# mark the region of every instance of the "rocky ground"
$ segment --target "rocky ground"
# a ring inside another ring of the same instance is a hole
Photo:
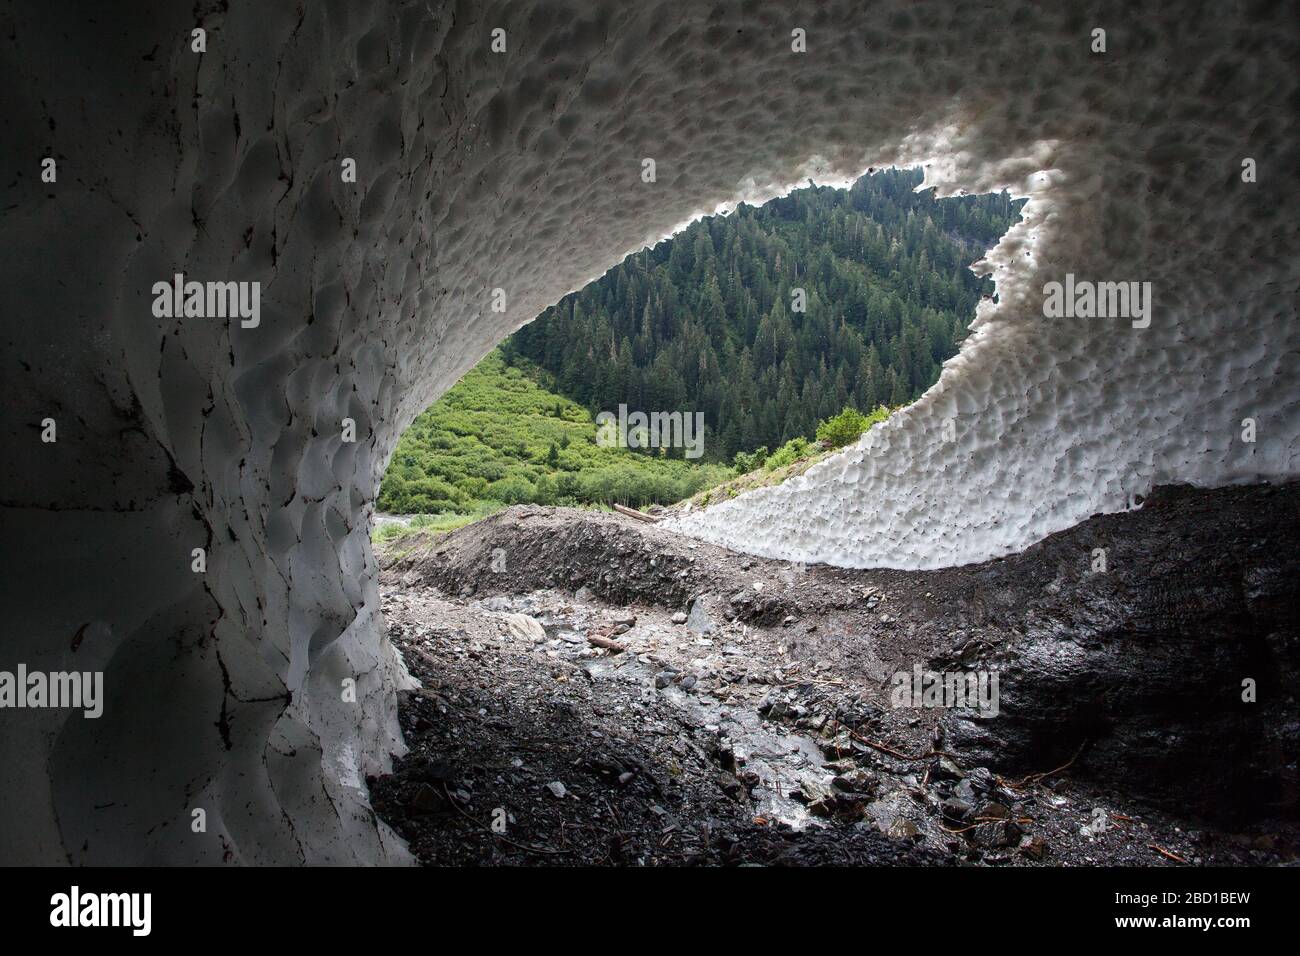
[[[620,515],[533,507],[514,508],[445,536],[399,540],[385,558],[384,611],[391,637],[422,687],[402,699],[402,723],[410,751],[390,776],[371,781],[374,807],[426,864],[668,864],[787,863],[1044,865],[1277,863],[1296,857],[1296,574],[1300,485],[1203,491],[1161,489],[1136,513],[1098,517],[1005,560],[935,572],[854,571],[757,559],[694,542]],[[897,705],[889,679],[917,667],[999,673],[999,715]],[[1257,681],[1258,700],[1241,701],[1244,677]],[[1097,571],[1097,548],[1106,549],[1107,569]]]

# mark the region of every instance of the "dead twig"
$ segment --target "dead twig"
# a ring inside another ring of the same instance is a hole
[[[1155,844],[1148,844],[1149,848],[1154,850],[1169,859],[1182,864],[1188,864],[1188,861],[1180,856],[1169,851]]]
[[[843,724],[837,721],[835,726],[844,728],[851,738],[859,742],[900,759],[913,762],[927,759],[934,756],[941,756],[956,760],[955,756],[949,752],[933,749],[925,753],[917,755],[906,754],[873,740],[866,738],[849,728],[845,728]]]
[[[981,817],[976,817],[974,823],[968,826],[958,829],[952,829],[945,827],[940,823],[935,823],[939,828],[950,834],[958,834],[970,831],[983,823],[996,823],[1008,818],[989,816],[983,816]],[[1020,817],[1015,821],[1022,825],[1033,824],[1032,818],[1024,817]]]
[[[1037,783],[1048,777],[1067,769],[1077,761],[1088,741],[1086,738],[1080,745],[1070,760],[1060,766],[1048,771],[1031,774],[1018,781],[1009,781],[999,776],[998,779],[999,783],[1012,789],[1021,790],[1033,783]]]
[[[621,818],[611,805],[608,799],[604,799],[604,803],[621,832],[622,822]]]
[[[495,837],[512,846],[528,852],[552,855],[561,855],[574,852],[570,849],[551,849],[532,846],[516,842],[493,830],[471,816],[457,804],[450,794],[445,784],[443,784],[444,794],[448,802],[459,814],[476,827],[485,830]]]

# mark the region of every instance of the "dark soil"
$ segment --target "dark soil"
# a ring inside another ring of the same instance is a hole
[[[623,516],[566,509],[513,508],[439,539],[400,542],[384,573],[384,610],[392,638],[423,687],[402,700],[401,715],[411,753],[372,787],[375,808],[428,864],[821,864],[1235,864],[1275,862],[1296,857],[1300,569],[1300,484],[1216,489],[1160,488],[1139,511],[1095,518],[1008,558],[935,572],[857,571],[752,558],[682,538]],[[894,707],[890,679],[917,666],[938,671],[997,672],[1000,712],[983,719],[961,709]],[[1255,681],[1255,702],[1242,701],[1245,679]]]

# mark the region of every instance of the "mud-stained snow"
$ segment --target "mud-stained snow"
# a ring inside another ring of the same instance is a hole
[[[721,203],[769,197],[794,182],[846,180],[875,165],[920,161],[944,191],[1008,188],[1030,198],[1026,220],[989,258],[1001,295],[931,394],[852,450],[785,488],[753,494],[678,525],[685,532],[766,554],[840,563],[930,567],[1008,552],[1167,480],[1214,484],[1297,472],[1294,37],[1284,7],[1173,12],[1145,22],[1126,5],[953,4],[695,3],[465,3],[276,4],[234,0],[227,4],[144,3],[92,21],[75,3],[28,4],[3,13],[4,366],[3,561],[8,617],[1,665],[105,670],[105,716],[94,722],[52,711],[6,712],[0,737],[0,857],[12,862],[373,862],[405,859],[401,842],[373,819],[363,781],[402,747],[395,712],[402,667],[382,633],[368,527],[377,481],[401,430],[505,335],[633,250]],[[1040,288],[1066,271],[1091,279],[1153,282],[1152,325],[1040,318]],[[261,281],[261,324],[153,317],[150,287],[179,271],[198,281]],[[58,159],[57,183],[39,181],[44,155]],[[1244,156],[1258,160],[1259,183],[1240,182]],[[39,422],[57,419],[58,443],[40,443]],[[1258,421],[1258,443],[1238,441],[1244,417]],[[1089,52],[1093,28],[1107,29],[1108,53]],[[194,27],[207,28],[207,53],[190,52]],[[342,158],[357,160],[357,183],[341,182]],[[807,30],[807,53],[790,52],[794,27]],[[356,420],[358,442],[341,441],[342,418]],[[488,49],[495,27],[506,29],[506,53]],[[643,158],[656,159],[657,183],[642,183]],[[191,571],[192,549],[207,550],[206,572]],[[490,311],[494,288],[506,290],[507,311]],[[935,437],[954,418],[955,442]]]

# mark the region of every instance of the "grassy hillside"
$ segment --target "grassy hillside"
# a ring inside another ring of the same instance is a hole
[[[436,403],[418,417],[400,439],[379,491],[379,510],[392,513],[423,513],[450,516],[481,516],[505,504],[526,503],[580,505],[621,503],[636,507],[678,501],[731,476],[731,470],[721,465],[706,465],[596,445],[596,425],[585,407],[542,388],[531,369],[508,366],[496,351],[482,361]]]
[[[857,440],[864,431],[885,420],[898,408],[879,407],[866,416],[847,406],[840,414],[819,423],[816,430],[817,440],[811,441],[799,435],[771,453],[764,446],[751,453],[736,453],[733,469],[735,477],[698,492],[689,499],[678,503],[674,510],[687,510],[718,503],[753,489],[779,484],[806,471],[814,465]]]

